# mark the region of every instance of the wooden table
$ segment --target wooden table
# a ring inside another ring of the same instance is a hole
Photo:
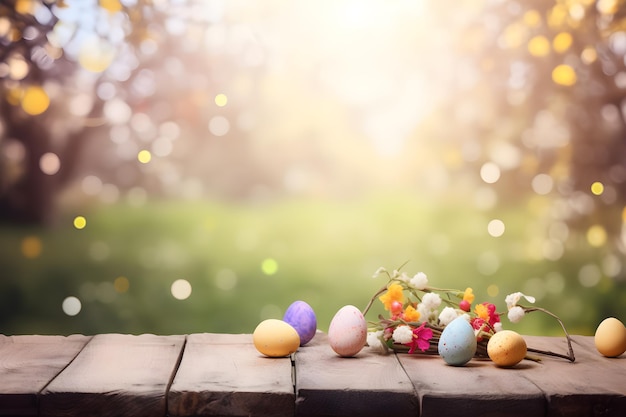
[[[577,362],[544,356],[541,363],[525,361],[510,369],[497,368],[490,361],[473,359],[466,367],[447,366],[439,356],[398,354],[380,355],[365,348],[355,358],[340,358],[330,349],[325,333],[318,333],[312,341],[289,358],[265,358],[253,347],[251,335],[211,334],[175,335],[171,336],[103,334],[94,336],[0,336],[0,416],[380,416],[626,416],[626,354],[618,358],[604,358],[596,351],[591,337],[573,336]],[[529,346],[566,353],[564,338],[525,337]]]

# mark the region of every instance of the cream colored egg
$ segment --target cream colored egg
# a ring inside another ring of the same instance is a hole
[[[296,351],[300,344],[300,339],[296,330],[290,325],[282,320],[272,319],[268,319],[261,322],[256,328],[253,333],[253,342],[257,350],[261,353],[269,357],[284,357]]]
[[[527,353],[527,344],[521,335],[516,332],[509,330],[503,330],[496,333],[489,339],[487,346],[487,352],[489,357],[497,366],[504,367],[510,367],[514,366],[524,359]]]
[[[367,324],[363,315],[359,309],[352,305],[348,305],[341,308],[335,315],[331,321],[328,332],[328,337],[331,348],[339,355],[343,357],[350,357],[355,355],[361,351],[365,344],[367,336]]]
[[[602,321],[597,328],[594,338],[595,345],[599,353],[608,357],[618,357],[626,351],[626,328],[622,322],[616,318],[610,317]]]

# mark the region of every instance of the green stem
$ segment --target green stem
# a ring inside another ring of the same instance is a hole
[[[369,301],[367,305],[363,311],[362,313],[364,317],[365,316],[371,307],[377,297],[379,296],[387,290],[387,285],[385,285],[374,294],[374,295]]]

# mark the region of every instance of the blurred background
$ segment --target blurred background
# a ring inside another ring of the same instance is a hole
[[[622,0],[294,1],[158,0],[7,0],[0,2],[0,334],[251,332],[263,318],[280,318],[291,301],[305,300],[317,311],[319,328],[326,331],[333,314],[346,303],[362,308],[386,280],[371,278],[378,267],[426,273],[434,287],[474,288],[477,302],[489,301],[506,311],[504,296],[517,290],[536,297],[538,304],[560,316],[571,333],[592,334],[603,317],[626,319],[626,63],[626,3]],[[538,335],[560,334],[558,322],[534,314],[515,326],[505,321],[505,328]]]

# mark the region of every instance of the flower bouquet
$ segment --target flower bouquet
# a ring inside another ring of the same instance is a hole
[[[515,333],[510,331],[503,332],[501,318],[505,314],[510,322],[517,323],[528,313],[538,311],[549,315],[558,321],[566,336],[568,347],[568,354],[563,354],[526,347],[521,337],[517,335],[524,345],[523,358],[535,360],[540,359],[526,352],[530,352],[560,357],[573,362],[575,359],[570,337],[561,320],[556,316],[543,308],[526,306],[519,303],[524,300],[532,305],[536,300],[532,297],[518,292],[507,295],[505,299],[507,309],[506,313],[498,312],[495,305],[487,302],[474,304],[475,298],[472,288],[462,290],[438,288],[430,286],[426,273],[420,272],[412,276],[398,270],[390,271],[384,268],[379,268],[374,275],[375,278],[382,276],[387,277],[387,283],[373,295],[363,312],[364,317],[377,300],[381,302],[389,316],[378,315],[378,321],[368,321],[367,346],[383,353],[391,351],[400,352],[432,354],[441,354],[443,338],[447,337],[446,328],[454,322],[457,328],[458,318],[466,328],[473,330],[470,342],[475,343],[476,347],[471,354],[476,357],[491,357],[488,351],[488,341],[498,333]]]

